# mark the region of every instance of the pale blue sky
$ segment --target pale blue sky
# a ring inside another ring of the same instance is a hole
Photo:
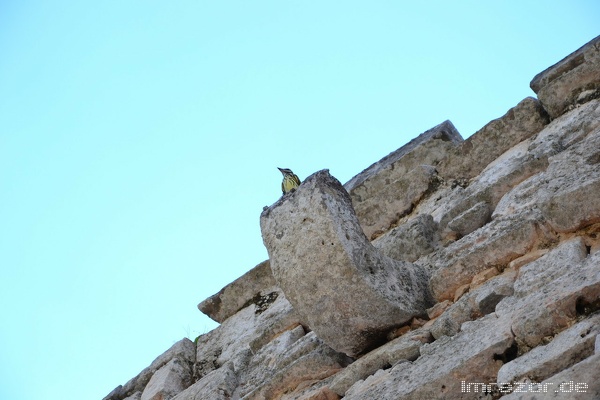
[[[434,125],[449,118],[465,138],[533,93],[528,86],[533,76],[600,34],[600,4],[596,1],[434,1],[422,2],[378,1],[310,2],[290,1],[4,1],[0,5],[0,266],[2,316],[0,330],[0,398],[9,400],[100,399],[118,385],[126,382],[182,337],[192,338],[217,326],[197,310],[196,304],[268,257],[260,235],[259,216],[263,206],[272,204],[280,196],[280,167],[292,168],[301,178],[326,167],[343,183],[374,162]]]

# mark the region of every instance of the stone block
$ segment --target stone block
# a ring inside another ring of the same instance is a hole
[[[534,155],[529,151],[531,139],[527,139],[508,150],[491,163],[463,190],[455,191],[435,214],[439,216],[439,225],[443,242],[460,239],[460,229],[466,232],[475,230],[487,222],[491,213],[504,195],[517,185],[532,176],[546,169],[548,165],[547,157],[542,157]]]
[[[439,233],[437,229],[437,225],[433,220],[432,215],[419,215],[412,219],[400,225],[374,240],[372,244],[386,256],[399,260],[411,262],[415,261],[421,257],[434,251],[439,243]]]
[[[538,98],[550,116],[554,119],[577,105],[600,97],[600,35],[557,63],[538,74],[534,77],[530,84],[531,89],[537,94]]]
[[[186,361],[191,363],[195,362],[196,354],[196,347],[194,343],[188,339],[184,338],[176,343],[164,353],[159,356],[152,362],[150,366],[145,368],[135,377],[131,379],[124,385],[118,387],[103,399],[106,400],[121,400],[132,395],[137,392],[143,392],[146,386],[156,371],[157,371],[175,358]]]
[[[503,153],[524,140],[535,135],[548,123],[548,117],[537,99],[528,97],[512,108],[503,116],[490,122],[455,148],[450,151],[447,156],[437,167],[440,175],[446,180],[457,179],[471,179],[475,177],[491,163]]]
[[[235,393],[238,383],[234,368],[231,363],[227,363],[220,368],[211,372],[171,399],[173,400],[229,400],[234,398]]]
[[[498,382],[515,382],[527,379],[536,382],[540,382],[594,354],[595,339],[600,331],[600,315],[595,315],[589,318],[579,322],[555,336],[550,343],[536,347],[527,353],[503,365],[498,372]]]
[[[490,206],[487,202],[483,201],[477,203],[473,206],[457,216],[449,222],[447,228],[451,231],[457,233],[460,237],[465,236],[479,228],[489,221],[491,213]]]
[[[440,315],[432,324],[430,329],[434,338],[438,339],[444,336],[453,336],[460,332],[462,324],[488,314],[494,312],[496,305],[504,298],[513,294],[513,285],[517,274],[513,271],[508,271],[500,275],[492,278],[463,296]]]
[[[382,369],[386,369],[391,367],[399,361],[403,360],[414,361],[419,357],[422,344],[433,341],[431,335],[426,329],[417,329],[395,339],[368,353],[341,371],[336,374],[333,380],[329,385],[330,389],[341,396],[356,382],[364,379]]]
[[[276,284],[270,268],[269,259],[259,264],[236,280],[226,286],[217,293],[198,304],[199,310],[215,321],[221,323],[228,318],[247,306],[251,303],[260,303],[262,296],[274,291]]]
[[[243,397],[242,400],[258,400],[277,399],[281,398],[284,393],[289,393],[301,388],[305,384],[325,379],[333,375],[342,369],[346,364],[346,359],[340,359],[340,355],[329,347],[325,347],[306,354],[295,360],[281,370],[274,372],[272,376],[262,385]]]
[[[324,169],[308,177],[297,190],[285,196],[261,214],[261,229],[265,245],[268,251],[274,277],[295,310],[300,314],[302,321],[331,347],[352,356],[366,352],[381,342],[389,331],[405,323],[415,316],[422,314],[431,302],[427,284],[427,276],[422,268],[410,263],[394,260],[381,254],[366,238],[355,215],[350,198],[342,185]]]
[[[421,356],[414,362],[402,363],[388,370],[380,371],[364,380],[356,383],[345,393],[344,400],[392,400],[453,399],[474,399],[473,393],[462,393],[461,382],[494,382],[502,362],[498,359],[510,349],[514,342],[510,329],[510,318],[499,318],[494,314],[490,314],[476,321],[465,323],[462,331],[452,338],[443,337],[430,344],[421,347]]]
[[[266,345],[257,353],[252,358],[246,372],[240,380],[242,388],[239,393],[244,396],[267,384],[271,391],[284,391],[285,387],[276,388],[281,382],[272,382],[273,377],[301,358],[312,353],[317,353],[322,356],[326,371],[330,369],[331,365],[337,364],[337,368],[341,368],[351,362],[351,359],[333,350],[319,339],[313,331],[304,336],[304,329],[300,326],[282,334]],[[326,361],[324,357],[330,357],[331,361]]]
[[[172,360],[155,372],[145,388],[141,396],[141,400],[165,400],[170,399],[191,385],[192,381],[192,373],[191,362],[177,358],[173,358]]]
[[[439,255],[437,260],[431,260],[434,264],[430,284],[434,295],[437,301],[454,298],[455,291],[461,286],[470,282],[476,274],[491,267],[504,265],[528,252],[536,240],[537,236],[536,226],[539,216],[534,213],[527,215],[521,215],[503,219],[498,219],[445,248]]]
[[[547,339],[574,323],[578,317],[591,311],[589,305],[595,304],[600,296],[600,254],[588,255],[584,241],[577,237],[565,242],[542,257],[522,267],[514,286],[514,295],[504,299],[496,306],[496,313],[502,315],[512,315],[513,322],[512,329],[522,352],[540,345]]]
[[[283,294],[279,291],[269,306],[265,309],[254,304],[250,305],[224,321],[221,325],[206,334],[199,337],[197,341],[197,351],[195,369],[195,377],[198,379],[229,362],[237,371],[246,367],[253,354],[279,334],[299,325],[299,317]]]
[[[391,228],[401,217],[409,213],[416,204],[429,192],[434,190],[438,183],[437,174],[435,167],[446,155],[448,151],[462,142],[462,138],[449,120],[425,132],[413,140],[369,167],[357,175],[344,185],[350,195],[360,223],[367,237],[372,239]]]
[[[556,399],[583,400],[600,399],[600,370],[600,355],[593,355],[565,370],[552,376],[546,380],[542,381],[540,385],[528,386],[524,389],[511,386],[515,391],[501,398],[504,400],[549,400]],[[518,393],[516,390],[522,390]]]

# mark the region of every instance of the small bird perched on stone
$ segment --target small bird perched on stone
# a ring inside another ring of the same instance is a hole
[[[277,167],[283,175],[283,180],[281,186],[283,194],[285,194],[295,190],[299,186],[301,182],[297,175],[296,175],[289,169],[285,168],[281,168]]]

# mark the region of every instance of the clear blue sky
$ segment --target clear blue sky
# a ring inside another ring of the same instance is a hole
[[[263,206],[272,204],[280,196],[280,167],[292,168],[301,178],[326,167],[343,182],[427,129],[449,118],[465,138],[533,93],[528,86],[533,76],[600,34],[600,4],[596,1],[439,1],[417,2],[383,1],[308,2],[304,1],[56,1],[4,0],[0,5],[0,268],[2,315],[0,329],[0,398],[10,400],[101,399],[115,387],[128,381],[181,337],[194,337],[217,326],[197,310],[195,305],[268,257],[260,235],[259,216]]]

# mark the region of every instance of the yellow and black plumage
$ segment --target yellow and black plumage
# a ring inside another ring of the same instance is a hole
[[[297,175],[296,175],[289,169],[285,168],[281,168],[277,167],[283,175],[283,180],[281,186],[283,194],[285,194],[295,190],[299,186],[301,182]]]

